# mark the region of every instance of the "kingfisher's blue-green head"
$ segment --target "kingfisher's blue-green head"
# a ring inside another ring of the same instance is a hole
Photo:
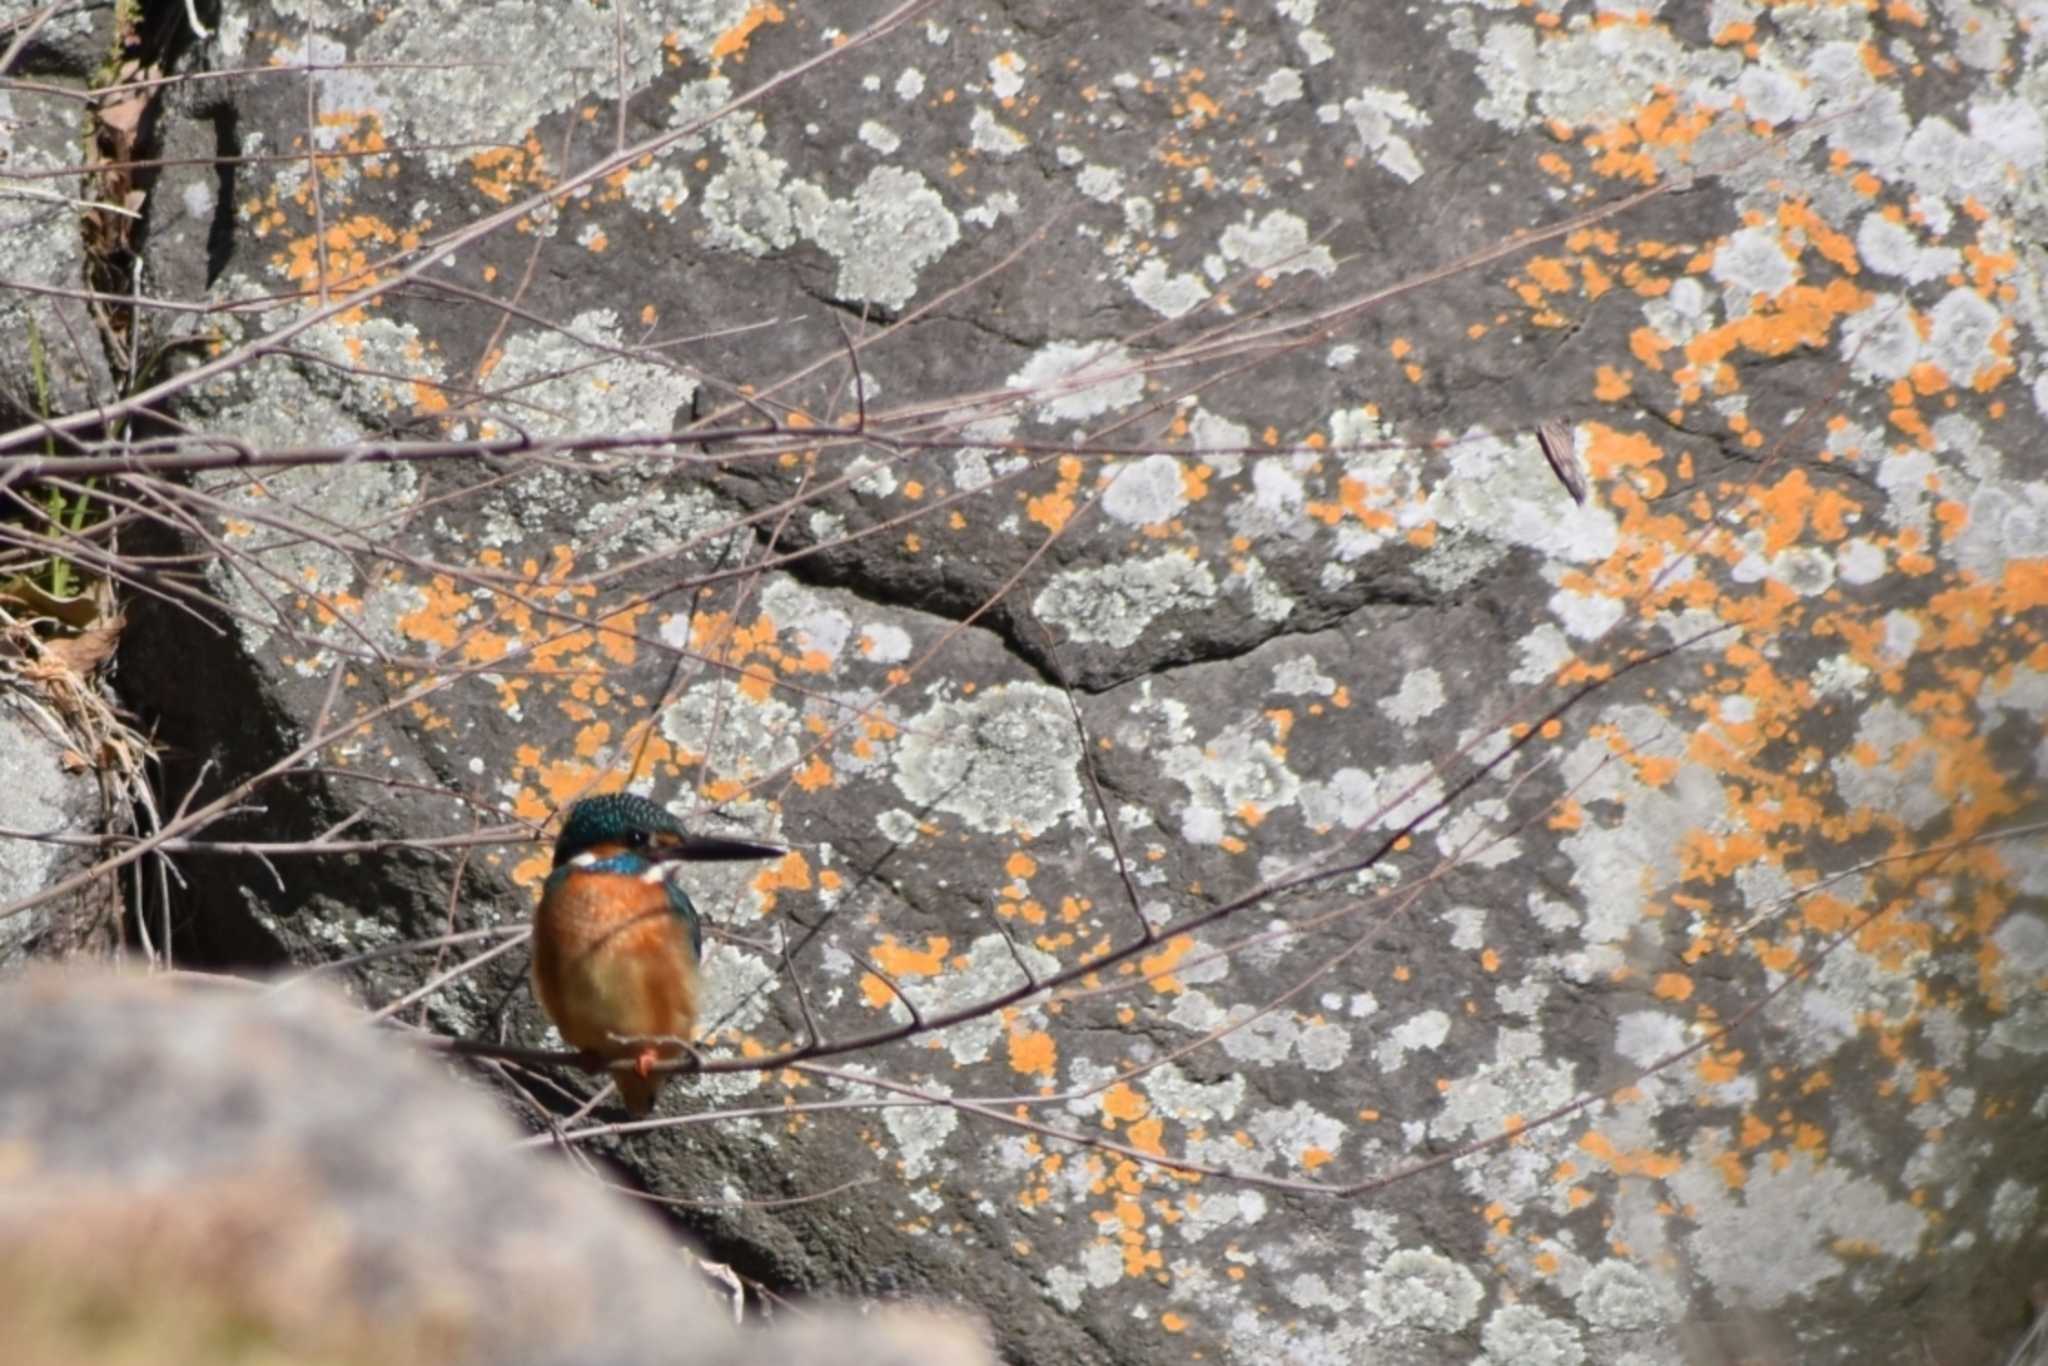
[[[638,852],[652,859],[656,848],[679,844],[685,836],[679,821],[665,809],[649,799],[624,792],[581,799],[570,808],[557,839],[553,855],[553,866],[559,868],[581,853],[601,849]]]
[[[721,861],[780,857],[788,851],[780,847],[749,841],[690,835],[669,811],[649,799],[625,792],[580,799],[569,809],[553,851],[553,868],[560,869],[582,854],[628,855],[651,864],[678,860]]]

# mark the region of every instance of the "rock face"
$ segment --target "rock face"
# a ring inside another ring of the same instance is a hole
[[[736,1330],[687,1251],[652,1220],[556,1163],[511,1151],[518,1132],[479,1095],[432,1070],[316,988],[262,989],[46,973],[0,986],[0,1024],[10,1041],[10,1063],[0,1080],[0,1303],[9,1326],[9,1360],[35,1366],[96,1361],[215,1362],[226,1359],[339,1362],[636,1363],[863,1362],[970,1366],[990,1359],[965,1323],[901,1310],[864,1320],[826,1309],[832,1351],[817,1324],[765,1334]]]
[[[229,808],[187,828],[174,940],[185,961],[231,968],[329,963],[356,999],[452,1037],[545,1045],[515,954],[459,959],[525,923],[561,805],[615,786],[794,851],[771,866],[685,872],[711,923],[704,1075],[669,1088],[667,1126],[620,1131],[577,1113],[596,1085],[574,1070],[487,1072],[511,1103],[677,1209],[718,1258],[774,1287],[980,1305],[1013,1360],[1501,1362],[1996,1360],[2048,1270],[2048,866],[2040,834],[2048,710],[2048,208],[2047,17],[2016,6],[1502,5],[927,5],[878,30],[848,28],[850,6],[694,0],[657,6],[234,7],[182,68],[241,74],[166,91],[158,135],[175,156],[152,185],[142,275],[189,308],[153,320],[186,365],[148,392],[182,423],[164,466],[103,474],[158,514],[120,662],[122,686],[167,743],[167,790]],[[1551,462],[1583,467],[1581,504]]]

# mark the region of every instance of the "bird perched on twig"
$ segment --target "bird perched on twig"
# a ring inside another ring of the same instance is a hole
[[[702,947],[702,919],[686,893],[669,878],[671,863],[777,858],[788,851],[775,845],[688,834],[668,811],[650,800],[625,793],[581,799],[570,808],[554,847],[553,864],[534,916],[532,978],[536,996],[568,1045],[608,1060],[632,1059],[637,1066],[612,1072],[627,1111],[642,1116],[650,1110],[667,1073],[653,1071],[658,1063],[679,1058],[694,1040],[700,996],[698,970]]]

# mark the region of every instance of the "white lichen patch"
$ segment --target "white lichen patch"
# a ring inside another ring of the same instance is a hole
[[[918,274],[952,247],[961,237],[958,223],[941,198],[920,173],[882,165],[873,169],[848,200],[833,200],[810,186],[799,186],[792,196],[796,224],[821,248],[840,262],[834,293],[842,300],[874,303],[893,309],[904,307],[916,293]]]
[[[1155,454],[1118,467],[1112,473],[1100,501],[1105,515],[1126,525],[1143,526],[1163,523],[1178,515],[1188,504],[1184,461],[1167,454]]]
[[[714,560],[752,541],[741,515],[703,488],[652,481],[628,499],[592,503],[577,513],[574,525],[576,540],[592,568],[609,568],[615,556],[669,555],[688,549],[698,551],[701,558]],[[486,502],[487,517],[518,517],[517,495],[503,501]]]
[[[1637,1263],[1611,1257],[1593,1265],[1584,1276],[1572,1299],[1578,1315],[1594,1331],[1625,1332],[1653,1329],[1670,1320],[1680,1308],[1670,1279],[1650,1273]]]
[[[1069,639],[1081,643],[1105,643],[1122,649],[1136,643],[1160,616],[1173,611],[1206,609],[1217,597],[1217,584],[1206,565],[1177,552],[1151,558],[1123,561],[1096,568],[1062,571],[1034,599],[1033,610],[1044,622],[1063,628]]]
[[[776,697],[754,698],[728,677],[694,685],[660,713],[660,734],[686,754],[703,756],[703,771],[743,782],[757,781],[796,762],[800,731],[796,710]]]
[[[1909,829],[1917,829],[1945,814],[1948,807],[1937,772],[1938,747],[1930,743],[1922,721],[1896,702],[1885,700],[1867,706],[1858,717],[1856,742],[1829,762],[1838,794],[1851,809],[1876,811],[1896,819]]]
[[[1490,1315],[1480,1332],[1486,1366],[1579,1366],[1588,1359],[1578,1329],[1570,1323],[1547,1316],[1529,1304],[1505,1304]]]
[[[716,1021],[721,1030],[749,1031],[757,1028],[768,1015],[774,999],[773,987],[779,971],[778,964],[758,954],[739,950],[707,936],[701,975],[703,997],[699,1005],[699,1018],[708,1024]],[[722,898],[694,878],[688,878],[693,901],[708,918],[726,921],[728,898]]]
[[[1397,129],[1427,127],[1431,120],[1404,93],[1397,90],[1369,87],[1358,96],[1344,101],[1341,106],[1342,117],[1350,120],[1358,135],[1363,152],[1384,170],[1406,183],[1413,183],[1424,174],[1424,167],[1414,147]]]
[[[1293,803],[1303,785],[1287,764],[1281,752],[1262,731],[1266,724],[1263,717],[1233,723],[1201,745],[1176,745],[1159,756],[1162,776],[1185,786],[1188,797],[1178,811],[1183,837],[1209,844],[1220,838],[1223,823],[1249,808],[1262,813]]]
[[[1394,693],[1379,700],[1376,705],[1391,718],[1404,724],[1410,724],[1435,713],[1446,699],[1442,678],[1437,670],[1425,666],[1404,673],[1400,685]]]
[[[1303,96],[1304,87],[1300,72],[1293,67],[1280,67],[1271,71],[1258,87],[1259,98],[1267,107],[1274,107],[1300,100]]]
[[[1583,564],[1614,555],[1620,542],[1619,522],[1596,498],[1583,506],[1573,503],[1551,473],[1531,434],[1508,442],[1476,428],[1467,431],[1451,445],[1446,473],[1427,493],[1424,515],[1446,530],[1465,533],[1488,541],[1530,549],[1550,559]],[[1359,472],[1373,483],[1371,467]]]
[[[1205,263],[1211,279],[1220,281],[1239,269],[1278,277],[1305,272],[1326,278],[1335,271],[1335,259],[1325,244],[1311,244],[1307,223],[1300,216],[1285,210],[1272,210],[1253,223],[1248,213],[1244,221],[1224,229],[1218,244],[1218,252]]]
[[[1029,145],[1029,139],[1017,129],[1001,122],[992,111],[985,108],[977,108],[971,116],[969,126],[969,145],[973,150],[1000,159],[1011,157]]]
[[[1252,1111],[1245,1126],[1263,1163],[1283,1171],[1300,1169],[1306,1158],[1319,1163],[1336,1155],[1345,1141],[1347,1130],[1343,1123],[1303,1102],[1297,1102],[1283,1110],[1267,1107]]]
[[[1177,1065],[1165,1064],[1146,1073],[1141,1085],[1155,1110],[1163,1116],[1185,1124],[1197,1124],[1235,1119],[1244,1103],[1247,1089],[1242,1075],[1233,1073],[1216,1082],[1206,1083],[1192,1080]]]
[[[1211,287],[1200,277],[1191,273],[1172,273],[1161,258],[1155,256],[1146,258],[1128,277],[1126,283],[1133,296],[1162,316],[1171,319],[1182,317],[1199,307],[1211,296]]]
[[[882,1111],[883,1124],[894,1141],[903,1179],[916,1179],[934,1170],[945,1142],[959,1126],[959,1114],[944,1105],[919,1106],[891,1106]],[[940,1095],[951,1094],[950,1089],[938,1082],[925,1081],[922,1088]]]
[[[869,119],[862,122],[857,131],[857,136],[862,143],[884,156],[891,155],[900,148],[902,139],[892,128],[876,120]]]
[[[1120,344],[1107,342],[1050,342],[1005,381],[1007,387],[1034,397],[1040,420],[1050,423],[1084,421],[1137,400],[1143,394],[1143,378],[1131,353]]]
[[[1370,825],[1387,830],[1398,829],[1420,816],[1429,807],[1442,799],[1441,780],[1432,764],[1419,763],[1393,767],[1376,774],[1349,766],[1336,770],[1328,780],[1303,783],[1299,796],[1302,818],[1315,828],[1340,827],[1356,830]],[[1440,812],[1418,829],[1429,830],[1443,818]]]
[[[1406,1019],[1384,1034],[1374,1050],[1375,1063],[1383,1073],[1400,1069],[1410,1051],[1433,1050],[1442,1046],[1449,1036],[1451,1019],[1442,1010],[1426,1009]]]
[[[1774,298],[1799,280],[1796,259],[1789,254],[1777,231],[1758,228],[1742,228],[1731,234],[1715,254],[1709,273],[1727,292],[1728,309],[1731,317],[1748,314],[1753,296]]]
[[[676,369],[621,358],[632,342],[621,333],[615,311],[597,308],[574,316],[563,328],[522,332],[507,339],[491,377],[494,388],[519,396],[519,431],[539,435],[585,434],[594,431],[668,433],[678,412],[688,408],[696,383]],[[500,424],[487,420],[479,423],[479,435],[489,437],[509,434]],[[611,353],[593,361],[593,348]]]
[[[1561,1106],[1579,1093],[1574,1065],[1545,1058],[1542,1037],[1533,1030],[1503,1029],[1496,1035],[1494,1059],[1480,1063],[1466,1076],[1453,1078],[1439,1114],[1428,1123],[1429,1132],[1444,1141],[1498,1134],[1512,1117],[1541,1114]],[[1538,1148],[1566,1142],[1563,1132],[1555,1130],[1531,1137]]]
[[[1025,74],[1030,64],[1016,51],[1005,51],[991,58],[987,65],[991,93],[999,100],[1009,100],[1021,93],[1025,86]]]
[[[894,664],[909,658],[913,643],[910,633],[902,627],[885,623],[869,623],[860,629],[857,648],[862,657],[874,664]]]
[[[1431,1249],[1410,1248],[1395,1252],[1368,1274],[1361,1300],[1363,1309],[1381,1324],[1445,1333],[1460,1331],[1474,1320],[1484,1294],[1478,1279],[1462,1264]]]
[[[905,720],[905,736],[896,751],[894,781],[913,806],[958,816],[970,828],[986,833],[1020,832],[1035,837],[1080,810],[1079,745],[1065,694],[1035,683],[1013,683],[988,689],[964,701],[939,701],[924,713]]]
[[[1856,1248],[1855,1257],[1913,1258],[1928,1227],[1929,1214],[1891,1196],[1880,1182],[1845,1171],[1833,1163],[1798,1154],[1781,1169],[1767,1160],[1746,1163],[1747,1179],[1740,1192],[1731,1191],[1720,1167],[1725,1155],[1712,1134],[1700,1134],[1686,1160],[1668,1181],[1674,1197],[1685,1204],[1692,1230],[1685,1240],[1689,1262],[1723,1301],[1767,1309],[1811,1293],[1852,1265],[1843,1248]],[[1756,1256],[1758,1247],[1769,1247],[1773,1254],[1767,1259]]]

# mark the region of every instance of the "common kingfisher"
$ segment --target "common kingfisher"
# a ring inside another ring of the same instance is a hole
[[[669,878],[670,863],[781,857],[786,849],[748,841],[693,835],[657,803],[628,793],[581,799],[570,808],[554,847],[553,862],[534,916],[532,978],[536,996],[568,1045],[609,1060],[635,1059],[636,1068],[611,1071],[627,1110],[637,1116],[649,1112],[667,1073],[654,1071],[657,1062],[679,1058],[695,1037],[699,996],[702,920],[690,897]]]

